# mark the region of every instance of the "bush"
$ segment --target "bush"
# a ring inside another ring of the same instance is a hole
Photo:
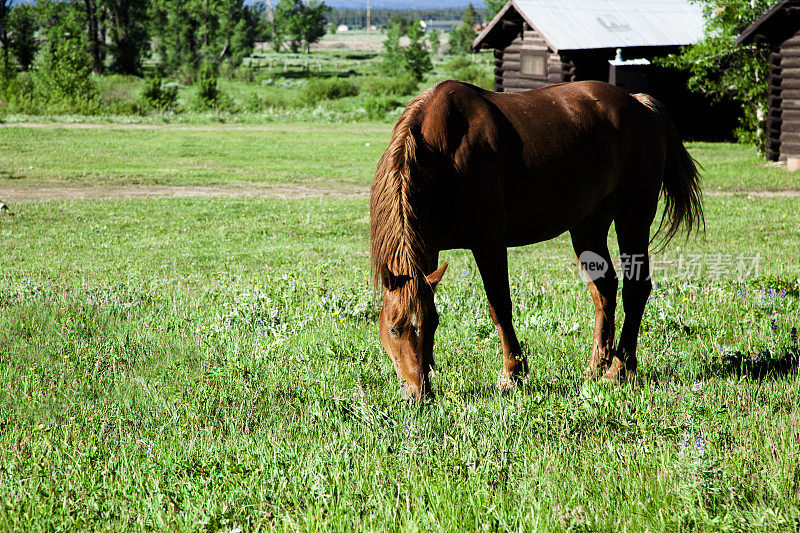
[[[398,76],[392,77],[378,76],[366,77],[362,82],[362,87],[363,91],[372,95],[381,96],[395,95],[400,96],[416,94],[418,87],[418,83],[412,74],[405,73]]]
[[[385,118],[387,112],[394,110],[398,107],[402,107],[404,104],[395,98],[384,96],[369,96],[365,103],[365,110],[369,119],[378,120]]]
[[[37,69],[40,74],[42,92],[45,97],[53,103],[71,111],[84,111],[89,107],[91,102],[96,95],[96,88],[92,77],[91,60],[79,41],[74,39],[66,39],[46,49],[42,55]]]
[[[216,75],[212,66],[208,64],[204,64],[201,68],[199,75],[195,104],[198,109],[220,109],[222,101],[222,94],[218,87]]]
[[[446,72],[452,74],[462,68],[472,65],[472,61],[469,56],[465,55],[457,55],[451,59],[445,64],[445,68]]]
[[[146,79],[144,83],[144,87],[141,95],[141,99],[145,107],[162,110],[174,108],[177,100],[178,87],[173,85],[165,85],[161,77],[156,75]]]
[[[490,72],[488,67],[472,62],[468,56],[456,56],[445,65],[445,70],[450,77],[454,79],[470,83],[488,90],[492,90],[494,86],[494,79]]]
[[[322,100],[334,100],[349,96],[353,96],[357,95],[359,91],[357,85],[348,79],[334,78],[325,79],[315,78],[310,80],[301,90],[301,99],[304,103],[313,105]]]
[[[116,74],[98,77],[96,81],[97,93],[96,101],[97,105],[97,112],[115,115],[130,115],[140,113],[142,106],[140,102],[134,95],[134,91],[139,82],[137,77]]]

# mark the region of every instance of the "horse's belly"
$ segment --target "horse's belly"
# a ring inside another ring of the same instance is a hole
[[[599,173],[588,175],[573,175],[568,179],[560,179],[556,177],[541,179],[518,180],[507,189],[504,199],[506,214],[506,235],[509,246],[519,246],[551,239],[569,230],[589,216],[608,195],[613,188],[614,177]]]

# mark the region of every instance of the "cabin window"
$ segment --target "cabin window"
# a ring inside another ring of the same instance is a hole
[[[526,76],[542,78],[547,77],[547,60],[546,53],[539,51],[527,51],[523,50],[521,53],[521,74]]]

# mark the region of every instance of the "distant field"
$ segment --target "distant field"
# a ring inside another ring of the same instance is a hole
[[[389,140],[391,125],[378,123],[340,124],[315,124],[311,123],[256,127],[224,126],[98,127],[89,129],[64,127],[21,127],[11,126],[0,128],[0,192],[4,181],[11,180],[16,184],[43,181],[67,181],[75,183],[133,184],[227,184],[239,182],[299,182],[319,180],[340,180],[365,186],[371,182],[375,164]]]
[[[377,306],[368,279],[368,208],[366,198],[194,198],[8,202],[15,216],[0,213],[0,526],[5,530],[397,530],[786,531],[800,528],[800,383],[797,376],[800,318],[800,197],[730,194],[706,197],[706,236],[676,241],[654,258],[664,269],[646,309],[639,342],[640,372],[636,383],[603,388],[580,377],[591,347],[594,314],[587,288],[577,280],[568,235],[509,252],[516,327],[533,370],[526,386],[501,396],[494,388],[502,357],[473,260],[464,250],[441,254],[451,265],[436,295],[441,322],[436,339],[435,402],[416,406],[398,400],[396,378],[377,336]],[[301,185],[320,180],[366,188],[391,131],[388,123],[357,124],[130,128],[0,127],[0,194],[18,187],[141,185],[217,186],[227,190],[246,184]],[[706,168],[707,190],[799,190],[796,176],[764,165],[748,147],[692,143],[690,150]],[[703,267],[692,275],[685,265],[693,260]]]
[[[32,127],[9,125],[0,128],[0,188],[5,180],[18,186],[46,181],[71,183],[205,185],[214,184],[304,182],[339,180],[366,187],[371,181],[378,158],[389,141],[392,124],[380,122],[353,124],[288,123],[257,126],[217,125],[164,125],[71,127],[66,126]],[[689,143],[689,150],[704,168],[704,188],[709,191],[761,191],[800,190],[800,175],[787,173],[784,166],[771,166],[757,156],[753,148],[735,144],[713,143]]]

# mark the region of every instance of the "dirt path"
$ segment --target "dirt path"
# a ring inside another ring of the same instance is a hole
[[[265,124],[240,124],[230,123],[208,124],[174,123],[161,123],[157,124],[141,123],[101,123],[17,122],[0,123],[0,129],[9,128],[86,130],[112,130],[116,129],[129,130],[167,130],[190,131],[273,131],[285,129],[308,131],[319,129],[320,125],[311,122],[305,123],[285,123],[277,122]],[[391,133],[392,124],[375,123],[366,125],[358,124],[344,124],[337,126],[340,131],[371,132],[375,131]]]
[[[266,185],[248,184],[195,186],[149,185],[78,185],[46,183],[33,185],[0,185],[0,202],[9,203],[24,201],[58,201],[104,199],[188,198],[256,198],[279,199],[324,198],[365,198],[369,196],[369,187],[333,181],[324,181],[301,184],[272,184]],[[793,198],[800,197],[800,190],[785,190],[783,191],[706,191],[705,195],[711,197],[743,195],[760,198]]]
[[[366,198],[369,192],[369,188],[338,182],[317,182],[309,184],[249,185],[172,186],[166,185],[66,185],[16,186],[0,185],[0,202],[9,203],[24,201],[60,201],[98,199],[192,198],[260,198],[283,199],[318,198]]]

